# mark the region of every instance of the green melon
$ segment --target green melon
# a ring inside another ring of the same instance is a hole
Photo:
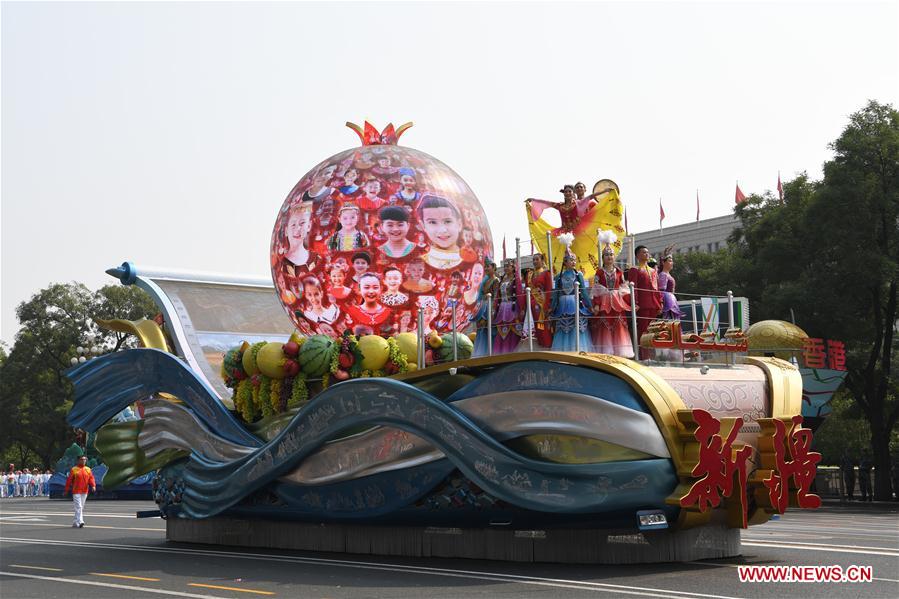
[[[459,360],[470,358],[473,351],[473,343],[469,337],[461,333],[455,333],[457,346],[457,355]],[[453,361],[453,333],[447,333],[441,336],[443,343],[437,352],[439,352],[439,359],[442,361]]]
[[[299,361],[303,372],[312,377],[318,377],[322,376],[329,371],[333,353],[333,348],[337,342],[332,338],[326,335],[314,335],[306,340],[302,345],[299,356]]]

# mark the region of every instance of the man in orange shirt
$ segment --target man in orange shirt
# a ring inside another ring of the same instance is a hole
[[[96,493],[96,483],[94,477],[90,468],[86,466],[87,460],[87,456],[83,455],[78,458],[78,464],[72,468],[67,478],[65,489],[66,493],[72,493],[74,509],[74,514],[73,527],[84,528],[83,513],[84,506],[89,490]]]

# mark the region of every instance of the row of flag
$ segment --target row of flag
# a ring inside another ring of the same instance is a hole
[[[748,199],[740,188],[737,181],[735,192],[735,204],[740,205]],[[783,202],[784,198],[784,191],[781,179],[780,172],[778,172],[777,185],[776,187],[780,201]],[[662,230],[662,222],[666,217],[661,198],[659,199],[659,229]],[[696,221],[699,222],[700,218],[700,207],[699,194],[697,189],[696,198]],[[506,239],[504,235],[502,245],[502,253],[504,261],[507,257]],[[630,232],[627,220],[627,211],[625,207],[624,216],[623,214],[625,231]],[[534,245],[531,239],[531,254],[534,254]]]
[[[746,201],[747,198],[740,188],[737,181],[735,192],[735,204],[739,205]],[[777,186],[776,187],[780,201],[783,202],[784,198],[784,191],[783,186],[779,172],[778,171]],[[662,222],[666,217],[661,198],[659,199],[659,228],[662,229]],[[700,221],[700,207],[699,194],[697,189],[696,198],[696,221]],[[625,230],[629,231],[627,224],[627,215],[625,210],[624,218],[625,222]]]

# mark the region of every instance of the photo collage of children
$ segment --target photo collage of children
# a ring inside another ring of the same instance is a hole
[[[454,303],[457,331],[463,331],[476,307],[478,288],[484,276],[484,260],[492,255],[492,239],[483,209],[466,183],[442,162],[414,149],[380,144],[345,151],[318,165],[295,186],[281,207],[274,229],[271,249],[272,275],[282,303],[301,333],[338,336],[348,329],[357,335],[376,334],[387,337],[402,332],[417,332],[418,308],[423,308],[425,334],[451,332]]]

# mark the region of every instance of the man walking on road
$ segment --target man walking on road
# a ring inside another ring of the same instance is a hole
[[[90,468],[86,466],[87,460],[87,456],[83,455],[78,458],[78,464],[72,468],[67,478],[65,489],[66,493],[72,492],[74,511],[73,527],[84,528],[83,513],[83,509],[89,490],[96,493],[96,483],[94,477]]]

